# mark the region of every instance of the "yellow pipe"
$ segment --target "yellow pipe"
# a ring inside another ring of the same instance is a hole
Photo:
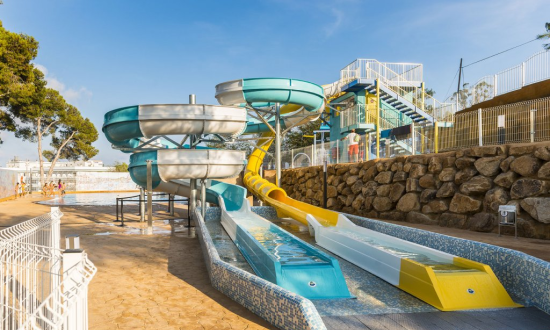
[[[421,84],[421,108],[423,112],[425,109],[425,86],[423,81]]]

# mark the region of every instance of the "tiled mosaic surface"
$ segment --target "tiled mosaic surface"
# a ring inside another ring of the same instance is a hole
[[[321,330],[326,328],[319,314],[311,301],[279,287],[256,276],[231,265],[221,260],[206,226],[197,209],[195,213],[196,225],[196,230],[200,240],[212,283],[214,287],[272,324],[282,329],[304,329]],[[206,210],[205,221],[220,221],[220,209],[211,207]]]
[[[351,215],[346,216],[357,225],[406,240],[489,265],[511,296],[520,303],[530,306],[534,306],[550,314],[550,263],[518,251],[482,243],[406,227]]]

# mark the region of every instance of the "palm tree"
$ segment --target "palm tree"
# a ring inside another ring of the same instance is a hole
[[[550,24],[548,21],[545,25],[546,31],[548,33],[538,35],[537,38],[538,39],[550,39]],[[543,46],[546,50],[550,50],[550,43],[546,43],[548,44],[543,44]]]

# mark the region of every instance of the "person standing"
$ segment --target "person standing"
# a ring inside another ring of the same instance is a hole
[[[352,129],[350,133],[345,137],[340,140],[342,140],[347,139],[348,143],[348,158],[350,162],[357,162],[358,160],[358,154],[359,150],[358,145],[360,140],[360,136],[359,135],[355,133],[355,129]]]
[[[16,182],[15,189],[15,198],[17,198],[19,194],[20,189],[19,182]]]

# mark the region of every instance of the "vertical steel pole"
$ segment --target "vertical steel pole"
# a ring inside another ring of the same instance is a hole
[[[323,171],[324,179],[323,198],[323,206],[326,210],[327,206],[327,191],[328,187],[327,176],[327,162],[326,158],[323,162]]]
[[[175,215],[175,211],[174,209],[175,201],[174,203],[175,196],[174,194],[170,194],[169,197],[169,203],[170,211],[170,215],[173,216]]]
[[[294,168],[294,149],[291,149],[291,168]]]
[[[421,84],[421,107],[422,111],[425,111],[425,85],[423,81]],[[433,117],[433,113],[432,111],[432,115]]]
[[[416,155],[416,140],[415,131],[415,127],[414,120],[411,124],[411,128],[412,146],[412,155]]]
[[[530,139],[531,143],[534,143],[535,141],[535,137],[536,129],[535,131],[536,126],[535,125],[535,121],[536,109],[532,109],[530,112]]]
[[[483,146],[483,132],[482,113],[482,109],[478,109],[478,124],[479,146]]]
[[[146,234],[152,234],[152,221],[153,223],[152,214],[152,164],[152,160],[147,160],[147,214],[147,229]]]
[[[436,121],[435,120],[433,124],[434,126],[434,149],[435,153],[438,153],[439,147],[439,137],[438,122]]]
[[[368,161],[370,159],[370,155],[371,137],[371,133],[369,133],[367,134],[366,153],[366,160]]]
[[[144,222],[145,220],[145,191],[143,187],[140,187],[140,193],[139,197],[140,201],[139,203],[140,217],[140,222]]]
[[[189,198],[188,209],[190,216],[189,215],[190,219],[193,215],[196,207],[197,183],[197,180],[195,179],[191,179],[190,182],[190,194]],[[190,149],[195,149],[195,136],[191,134],[190,139]],[[189,97],[189,104],[196,104],[196,98],[195,94],[190,94]]]
[[[276,102],[275,127],[276,134],[275,139],[275,155],[276,177],[276,185],[280,188],[281,170],[281,136],[280,113],[280,104]]]
[[[375,81],[376,85],[376,94],[377,104],[376,123],[376,158],[379,159],[380,157],[380,80],[378,79]]]
[[[207,179],[202,179],[201,182],[201,214],[204,221],[206,209],[206,185]]]

